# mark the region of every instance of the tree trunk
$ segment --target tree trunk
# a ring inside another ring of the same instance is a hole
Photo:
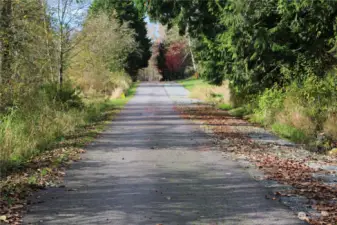
[[[197,72],[197,70],[195,62],[194,56],[192,51],[191,40],[189,33],[187,33],[188,37],[188,40],[190,52],[193,66],[194,71]]]
[[[46,41],[47,54],[49,66],[50,78],[51,81],[55,81],[55,77],[54,72],[52,65],[52,59],[50,51],[49,34],[49,29],[46,17],[47,13],[47,9],[45,0],[40,0],[40,3],[43,9],[43,22],[45,35]]]
[[[1,44],[1,55],[0,82],[4,83],[8,82],[10,78],[12,75],[11,67],[12,61],[13,34],[12,33],[12,0],[4,0],[3,5],[1,12],[0,28],[1,32],[2,33],[0,38]]]
[[[60,56],[59,71],[59,82],[60,88],[62,88],[63,80],[63,74],[64,70],[63,63],[63,51],[61,46],[60,52]]]
[[[64,51],[63,44],[64,46],[64,41],[63,37],[64,37],[63,23],[63,19],[59,21],[60,30],[59,46],[59,85],[61,89],[62,87],[63,81],[64,63]]]

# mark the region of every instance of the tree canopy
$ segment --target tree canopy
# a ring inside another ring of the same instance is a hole
[[[310,76],[324,77],[336,64],[335,51],[337,33],[337,5],[335,1],[323,0],[314,1],[310,0],[295,1],[281,0],[263,0],[259,1],[245,0],[221,0],[211,1],[195,0],[191,1],[177,0],[168,1],[154,0],[137,0],[137,5],[142,6],[152,19],[171,26],[175,24],[179,26],[181,34],[186,32],[198,42],[196,46],[196,57],[201,75],[214,83],[220,84],[224,79],[229,79],[235,87],[255,93],[265,88],[272,87],[275,83],[283,85],[296,80],[300,82]]]
[[[102,11],[114,16],[119,20],[120,24],[127,23],[132,30],[133,28],[135,35],[135,39],[138,45],[137,49],[128,55],[127,65],[125,67],[126,71],[134,78],[135,78],[138,70],[147,66],[148,65],[148,61],[151,56],[150,48],[151,44],[150,40],[147,38],[147,34],[146,25],[144,19],[144,14],[139,11],[132,0],[122,0],[124,1],[116,0],[94,0],[90,8],[91,15],[95,15]]]

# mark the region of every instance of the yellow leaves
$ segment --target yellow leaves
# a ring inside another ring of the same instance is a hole
[[[329,216],[329,213],[326,211],[322,211],[321,214],[324,218],[325,217]]]
[[[331,150],[327,153],[330,155],[332,155],[337,156],[337,148],[335,148]]]
[[[10,223],[9,222],[7,219],[6,215],[1,215],[0,218],[0,222]]]

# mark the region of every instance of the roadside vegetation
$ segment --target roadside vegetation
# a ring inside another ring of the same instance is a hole
[[[276,88],[266,89],[262,94],[254,96],[257,98],[239,104],[235,104],[232,99],[232,94],[229,87],[226,83],[220,86],[211,84],[202,79],[198,79],[193,77],[177,81],[190,91],[190,97],[202,100],[213,105],[219,109],[228,111],[230,115],[238,117],[243,117],[254,123],[257,123],[268,128],[277,134],[296,143],[305,144],[314,150],[330,150],[334,148],[337,139],[336,132],[336,123],[337,119],[334,109],[334,103],[335,99],[334,92],[335,85],[333,76],[331,76],[320,83],[316,80],[309,80],[305,82],[304,86],[300,88],[296,85],[288,86],[285,91]],[[311,95],[315,92],[316,98]],[[327,96],[319,101],[318,101],[323,96]]]
[[[85,152],[81,148],[96,137],[113,117],[135,93],[137,71],[147,66],[150,55],[150,41],[146,35],[144,15],[138,12],[132,1],[112,1],[96,0],[92,2],[69,0],[45,1],[18,1],[6,0],[0,2],[0,223],[21,224],[22,211],[27,203],[26,196],[34,190],[48,186],[57,186],[64,173],[64,168],[72,162],[80,159],[80,153]]]
[[[88,13],[83,13],[83,9],[89,7],[89,3],[81,2],[60,0],[53,5],[43,1],[13,1],[9,0],[0,2],[1,15],[0,34],[0,148],[0,169],[2,177],[15,168],[20,168],[32,157],[40,154],[56,142],[61,141],[68,135],[81,128],[93,123],[110,109],[124,104],[127,99],[126,95],[139,69],[146,66],[149,55],[150,42],[146,35],[145,23],[142,16],[133,5],[132,1],[115,2],[116,6],[110,6],[110,10],[102,6],[102,1],[94,1]],[[133,18],[123,18],[133,13]]]
[[[149,14],[152,20],[158,21],[172,29],[179,29],[178,33],[188,41],[189,45],[184,46],[189,49],[191,58],[190,65],[193,65],[195,78],[201,78],[215,87],[201,82],[192,91],[192,97],[214,101],[228,94],[231,99],[224,99],[221,108],[229,109],[229,105],[234,108],[230,111],[233,115],[242,116],[248,116],[251,121],[259,123],[270,128],[277,133],[296,142],[309,144],[315,149],[324,151],[335,147],[337,138],[336,133],[337,96],[336,53],[336,23],[337,7],[333,1],[313,1],[309,0],[297,1],[267,1],[231,0],[210,2],[206,1],[155,1],[137,0],[138,6]],[[192,80],[182,81],[187,86],[198,82]],[[222,88],[225,84],[226,91],[215,91],[210,89]]]

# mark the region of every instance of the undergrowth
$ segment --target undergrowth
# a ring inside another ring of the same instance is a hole
[[[336,123],[337,119],[337,79],[335,74],[330,74],[324,78],[310,77],[301,82],[295,82],[285,87],[281,87],[277,85],[258,94],[253,94],[247,93],[243,90],[229,89],[228,85],[218,86],[211,85],[200,79],[191,78],[180,81],[181,84],[191,92],[189,97],[200,99],[206,102],[211,103],[221,110],[226,110],[232,116],[247,118],[252,122],[260,124],[270,129],[277,134],[296,143],[306,144],[315,149],[326,150],[335,147],[337,138],[337,127]]]
[[[101,120],[105,117],[108,110],[117,109],[123,106],[135,92],[135,86],[129,90],[119,98],[112,100],[101,97],[99,98],[83,99],[79,90],[72,88],[69,83],[60,90],[54,85],[43,86],[21,104],[17,107],[9,108],[4,112],[0,116],[0,175],[5,175],[10,171],[17,169],[24,166],[26,161],[33,156],[40,154],[56,143],[64,141],[65,137],[91,124],[94,124]]]
[[[337,129],[336,122],[337,104],[336,79],[333,74],[323,79],[319,79],[315,77],[310,77],[301,84],[295,82],[283,89],[276,86],[270,89],[266,89],[263,93],[256,98],[254,111],[250,116],[250,120],[265,125],[263,126],[271,127],[274,132],[295,142],[309,144],[310,146],[327,149],[334,147],[334,143],[337,139]]]
[[[231,108],[230,96],[230,92],[228,84],[229,83],[225,81],[221,86],[212,85],[201,79],[197,79],[197,78],[193,77],[178,81],[178,83],[182,84],[186,89],[190,91],[190,97],[193,98],[205,101],[212,104],[216,105],[220,108],[227,110]]]

